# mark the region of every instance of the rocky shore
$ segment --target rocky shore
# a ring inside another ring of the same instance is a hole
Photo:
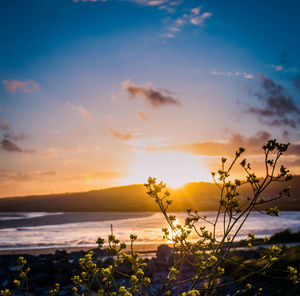
[[[85,251],[70,252],[57,250],[54,254],[42,254],[37,256],[29,255],[23,255],[30,267],[29,278],[29,289],[32,295],[49,295],[48,291],[52,289],[55,283],[59,283],[61,287],[60,295],[72,295],[72,286],[71,277],[80,274],[82,270],[79,264],[78,259],[85,256]],[[144,270],[146,276],[150,277],[151,281],[150,289],[152,293],[156,293],[167,276],[169,269],[172,265],[174,257],[172,248],[167,245],[160,245],[157,249],[156,254],[150,259],[145,259],[147,264]],[[247,281],[252,284],[253,288],[263,288],[264,293],[261,295],[278,295],[293,296],[300,295],[298,291],[285,279],[274,281],[274,277],[279,277],[275,269],[266,276],[253,276]],[[13,288],[13,281],[17,277],[16,262],[19,255],[0,255],[0,281],[1,289]],[[225,267],[226,272],[219,280],[220,287],[216,294],[221,296],[227,295],[244,285],[238,283],[226,285],[245,272],[242,267],[238,267],[235,265],[227,264]],[[239,258],[243,261],[255,265],[259,257],[263,251],[263,247],[252,250],[235,250],[230,253],[231,258]],[[288,250],[289,254],[282,260],[275,265],[277,269],[283,269],[289,264],[299,268],[300,266],[300,252],[298,247],[293,247]],[[194,270],[190,262],[194,259],[189,257],[181,266],[180,280],[184,280],[194,276]],[[112,258],[105,255],[104,250],[94,249],[98,256],[104,256],[104,266],[109,266],[111,262]],[[127,274],[131,273],[130,265],[125,263],[120,268],[121,272]],[[118,274],[117,279],[119,285],[126,285],[126,280]],[[185,289],[189,287],[189,282],[180,287],[180,289]],[[24,295],[17,291],[12,295]]]

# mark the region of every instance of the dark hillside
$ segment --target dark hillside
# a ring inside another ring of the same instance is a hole
[[[52,195],[34,196],[4,198],[0,199],[0,212],[37,211],[74,211],[78,212],[89,211],[154,211],[158,210],[154,200],[147,196],[145,187],[142,185],[131,185],[125,186],[79,193],[57,194]],[[184,210],[188,208],[196,209],[201,211],[216,210],[218,206],[218,189],[213,183],[198,182],[200,183],[188,183],[180,189],[170,189],[171,197],[174,201],[171,209],[175,211]],[[268,204],[268,208],[277,204],[280,210],[291,211],[295,211],[300,210],[300,176],[296,176],[293,180],[288,183],[281,183],[273,184],[264,195],[265,198],[274,196],[284,187],[288,185],[292,186],[292,197],[277,201],[273,204]],[[245,198],[249,193],[249,188],[245,188],[240,191],[241,198]]]

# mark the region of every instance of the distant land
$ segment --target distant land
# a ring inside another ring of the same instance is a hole
[[[32,196],[0,198],[0,212],[71,212],[100,211],[104,212],[115,211],[125,212],[152,211],[159,211],[156,202],[146,194],[146,189],[143,184],[139,184],[85,192]],[[212,211],[217,209],[218,205],[218,197],[219,191],[216,185],[212,183],[200,182],[198,183],[188,183],[179,189],[169,189],[171,196],[174,202],[170,208],[171,211],[184,211],[188,208],[194,209],[200,211]],[[292,197],[286,198],[270,203],[259,209],[270,207],[277,205],[281,211],[300,211],[300,176],[295,176],[292,180],[287,183],[274,183],[262,196],[266,198],[271,197],[275,197],[280,190],[288,185],[292,187]],[[240,199],[245,199],[249,192],[246,186],[241,186],[246,188],[240,190]]]

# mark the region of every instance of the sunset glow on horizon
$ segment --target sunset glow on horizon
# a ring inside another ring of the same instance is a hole
[[[151,153],[143,151],[137,151],[138,159],[130,168],[129,175],[122,180],[126,184],[142,184],[146,182],[149,176],[155,177],[159,180],[165,182],[170,188],[181,188],[185,183],[202,181],[211,182],[212,180],[211,175],[208,169],[203,167],[198,156],[190,155],[186,153],[172,152],[153,152]]]
[[[218,169],[222,155],[231,160],[239,146],[246,147],[246,154],[259,174],[263,172],[261,146],[271,137],[291,144],[288,155],[282,159],[293,174],[300,174],[300,41],[294,36],[300,36],[299,3],[295,1],[252,1],[248,6],[240,1],[185,1],[111,0],[105,1],[39,0],[1,1],[0,8],[1,37],[0,61],[0,197],[85,191],[132,184],[143,184],[151,176],[163,181],[173,188],[177,188],[189,182],[212,182],[211,171]],[[238,170],[234,176],[243,176]]]

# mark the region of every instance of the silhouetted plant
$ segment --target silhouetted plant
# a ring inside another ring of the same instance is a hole
[[[221,158],[221,167],[217,173],[212,172],[213,179],[220,192],[218,211],[214,220],[209,220],[206,216],[202,216],[196,210],[187,209],[187,217],[183,225],[179,224],[175,215],[169,215],[167,211],[172,202],[163,182],[157,183],[155,178],[150,177],[145,185],[148,190],[147,194],[155,200],[169,225],[172,235],[167,227],[162,229],[165,238],[172,240],[175,254],[174,259],[174,264],[164,285],[164,289],[168,295],[172,293],[171,288],[178,286],[183,282],[179,280],[180,268],[182,262],[192,257],[194,262],[188,261],[194,266],[195,274],[192,278],[183,281],[191,283],[188,292],[197,291],[204,296],[216,294],[217,280],[225,271],[223,267],[226,262],[235,263],[233,259],[229,259],[228,255],[236,238],[250,214],[253,210],[257,210],[257,206],[266,204],[281,198],[291,196],[290,187],[283,188],[276,197],[265,199],[260,196],[272,182],[287,182],[293,177],[283,165],[276,172],[276,166],[281,155],[287,151],[289,144],[283,144],[271,139],[263,148],[265,156],[265,177],[260,179],[252,172],[250,163],[244,158],[240,163],[246,174],[245,180],[229,180],[230,173],[245,149],[240,147],[233,160],[226,168],[227,158]],[[243,281],[254,274],[261,274],[277,261],[283,251],[277,245],[266,249],[265,253],[259,260],[264,263],[258,270],[249,270],[248,274],[233,282]],[[251,193],[245,200],[240,197],[239,188],[246,185],[250,185]],[[265,214],[272,216],[279,216],[279,211],[277,207],[265,208]],[[300,277],[295,269],[290,269],[290,280]],[[254,234],[249,233],[248,246],[252,248],[252,242],[256,239]],[[199,237],[195,243],[188,241],[192,232]],[[221,238],[217,237],[216,230],[220,224],[223,230]],[[252,288],[249,283],[245,289],[239,290],[234,296]],[[234,284],[230,282],[221,286]],[[241,262],[235,262],[238,266]],[[207,224],[211,226],[209,230]]]

